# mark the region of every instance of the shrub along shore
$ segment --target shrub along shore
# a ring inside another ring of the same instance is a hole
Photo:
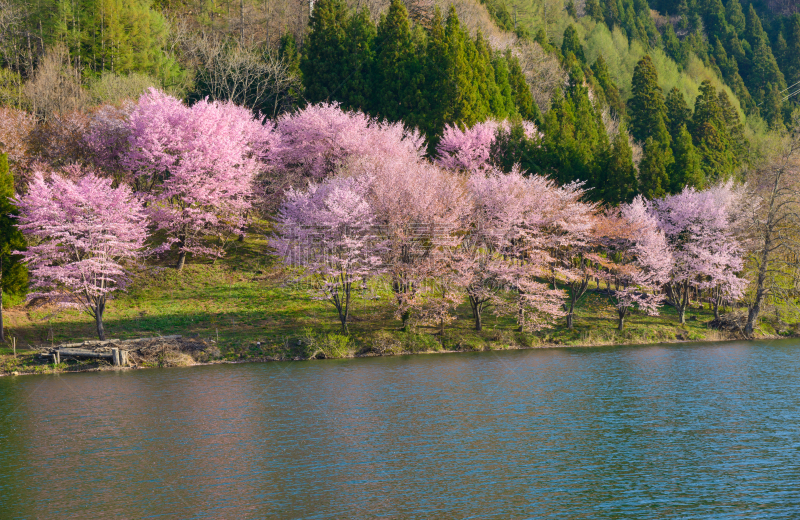
[[[291,283],[283,267],[264,255],[266,241],[260,232],[235,245],[228,256],[214,263],[191,263],[183,271],[157,266],[139,274],[129,293],[121,293],[108,310],[106,322],[107,338],[128,339],[179,334],[190,340],[205,341],[211,348],[200,356],[178,353],[156,357],[138,367],[163,367],[225,362],[280,361],[388,355],[458,352],[536,348],[650,344],[686,341],[722,341],[735,339],[741,336],[710,327],[714,317],[708,303],[693,302],[684,325],[680,324],[674,308],[663,306],[659,317],[635,312],[628,318],[624,332],[617,331],[617,309],[604,293],[604,286],[593,285],[577,306],[573,330],[567,329],[565,320],[558,320],[553,328],[533,333],[517,332],[514,316],[496,315],[487,309],[482,332],[475,332],[470,306],[465,302],[457,308],[458,319],[447,325],[443,336],[436,327],[417,326],[401,332],[401,321],[395,318],[391,292],[376,282],[360,290],[353,300],[350,336],[340,335],[340,325],[330,302],[309,299],[307,292]],[[0,348],[0,375],[119,369],[103,362],[65,361],[57,366],[37,358],[38,348],[97,339],[93,319],[77,311],[20,303],[6,311],[6,326],[17,345],[16,359],[9,348]],[[795,335],[794,325],[784,323],[765,312],[756,337],[784,337]],[[165,266],[174,259],[164,259]]]

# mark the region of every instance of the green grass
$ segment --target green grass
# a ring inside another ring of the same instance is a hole
[[[686,325],[680,325],[673,309],[665,306],[658,318],[634,313],[627,319],[625,331],[616,332],[616,312],[605,296],[592,291],[578,304],[574,330],[567,330],[562,322],[554,328],[534,334],[515,333],[516,324],[513,316],[497,316],[489,309],[484,314],[484,331],[474,332],[470,308],[466,302],[457,309],[458,318],[440,337],[433,328],[417,327],[413,332],[399,332],[400,323],[394,316],[391,294],[372,288],[365,295],[358,293],[353,302],[349,338],[342,338],[335,310],[329,302],[312,300],[307,293],[292,284],[286,272],[266,252],[266,241],[261,233],[235,244],[226,257],[215,262],[192,260],[181,273],[166,264],[153,267],[138,275],[132,288],[109,303],[105,318],[107,338],[125,339],[174,334],[216,341],[225,359],[272,358],[343,357],[367,353],[382,354],[462,350],[467,351],[528,347],[556,344],[568,346],[648,343],[681,340],[721,339],[721,335],[705,325],[713,317],[710,310],[689,310]],[[16,338],[20,359],[31,361],[33,346],[96,339],[93,320],[85,314],[49,308],[29,308],[19,305],[6,311],[7,332]],[[0,347],[0,371],[11,372],[21,362],[10,360],[10,344]]]

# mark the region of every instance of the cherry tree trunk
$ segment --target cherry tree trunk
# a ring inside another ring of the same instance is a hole
[[[566,317],[567,323],[567,327],[569,330],[573,330],[573,322],[574,314],[571,308],[570,310]]]
[[[96,323],[96,328],[98,335],[99,340],[104,342],[105,338],[105,334],[103,322],[103,316],[105,308],[105,299],[103,298],[99,300],[94,308],[95,319]]]
[[[624,327],[625,313],[618,312],[619,319],[618,322],[618,331],[623,331]]]
[[[185,263],[187,254],[184,248],[186,244],[186,236],[183,234],[179,236],[178,246],[179,244],[179,254],[176,269],[180,272],[184,267]]]
[[[186,252],[184,251],[180,251],[179,254],[176,269],[180,271],[184,268],[186,257]]]
[[[482,304],[480,303],[471,296],[469,298],[472,309],[475,322],[475,330],[479,332],[482,331]]]

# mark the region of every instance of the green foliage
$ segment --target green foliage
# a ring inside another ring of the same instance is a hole
[[[628,103],[628,108],[631,124],[631,134],[637,141],[644,142],[649,138],[655,136],[654,132],[663,125],[666,117],[666,110],[662,90],[658,83],[658,75],[649,54],[640,60],[635,69],[632,81],[632,95]]]
[[[509,65],[509,82],[511,89],[513,98],[519,114],[523,119],[535,121],[541,124],[542,116],[538,106],[533,99],[530,89],[527,84],[524,74],[517,58],[512,55],[510,49],[506,53],[506,61]]]
[[[587,89],[580,84],[572,84],[565,96],[557,92],[551,101],[552,107],[544,117],[542,150],[538,153],[545,169],[554,179],[561,183],[566,183],[578,180],[586,181],[589,188],[598,188],[601,182],[601,173],[609,146],[608,138],[599,108],[589,100]]]
[[[373,70],[373,98],[371,104],[372,111],[391,121],[409,120],[413,119],[413,113],[418,108],[419,72],[420,66],[412,38],[410,21],[404,3],[399,0],[392,0],[388,13],[379,21],[375,42],[375,58]]]
[[[134,73],[126,75],[120,75],[109,72],[103,72],[101,76],[91,81],[90,82],[88,91],[94,103],[99,104],[103,104],[107,103],[116,105],[125,100],[135,100],[149,88],[152,87],[161,88],[160,82],[155,78],[144,74]]]
[[[695,103],[695,109],[690,128],[694,143],[701,158],[701,164],[706,181],[712,183],[729,177],[737,164],[736,147],[731,141],[725,114],[720,106],[716,90],[710,82],[704,82],[701,86],[701,91]],[[730,108],[727,117],[732,117]],[[729,123],[735,125],[735,120]]]
[[[564,33],[561,50],[562,54],[566,57],[571,52],[581,63],[585,63],[586,59],[583,47],[578,36],[578,33],[573,25],[569,25]]]
[[[599,192],[605,202],[614,205],[631,202],[638,190],[635,165],[633,161],[629,138],[625,125],[621,124],[618,132],[613,141],[608,161],[603,171],[603,178]]]
[[[13,254],[13,251],[24,249],[26,245],[22,234],[17,227],[15,217],[17,211],[11,200],[15,193],[13,176],[9,169],[8,158],[7,154],[3,153],[0,156],[0,299],[5,292],[18,296],[24,294],[27,290],[27,269],[20,256]],[[2,312],[2,305],[0,305],[0,312]]]
[[[639,166],[639,190],[642,195],[649,199],[661,198],[667,194],[670,187],[668,171],[672,164],[671,158],[671,153],[667,147],[652,137],[649,137],[645,143],[643,157]]]
[[[665,103],[667,128],[673,140],[675,140],[679,134],[681,128],[686,126],[691,119],[692,112],[689,108],[683,95],[677,88],[673,88],[667,95]]]
[[[165,17],[145,0],[86,0],[82,2],[71,2],[67,0],[43,0],[35,3],[25,3],[29,14],[27,24],[35,34],[43,37],[43,44],[49,47],[58,43],[66,45],[75,64],[78,68],[93,75],[99,75],[106,71],[124,75],[132,73],[146,74],[155,77],[164,85],[171,85],[180,81],[182,73],[176,62],[166,51],[168,44],[168,27]]]
[[[343,107],[349,109],[357,109],[367,106],[370,92],[369,79],[373,54],[371,46],[375,35],[375,28],[370,21],[367,12],[363,10],[348,17],[347,6],[343,0],[320,0],[315,5],[309,24],[310,28],[300,65],[303,76],[306,98],[313,103],[328,101],[340,101]]]
[[[596,92],[609,107],[613,116],[620,118],[624,117],[626,113],[625,106],[621,98],[619,90],[617,86],[611,78],[605,59],[600,55],[595,61],[591,68],[596,86]]]
[[[674,162],[670,170],[669,175],[672,193],[677,193],[687,186],[692,186],[696,188],[701,189],[705,187],[704,175],[701,166],[700,159],[692,142],[692,138],[687,129],[685,122],[681,125],[673,138],[672,147]]]

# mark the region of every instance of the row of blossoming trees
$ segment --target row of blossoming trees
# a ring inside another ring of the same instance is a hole
[[[576,304],[594,282],[605,281],[607,293],[617,307],[620,329],[633,308],[655,315],[664,300],[676,308],[682,323],[692,292],[712,294],[715,305],[741,297],[746,282],[736,275],[742,268],[742,244],[737,238],[746,208],[742,190],[728,183],[700,193],[690,189],[656,202],[639,199],[618,208],[604,208],[588,202],[581,184],[559,186],[548,179],[514,169],[506,173],[493,166],[492,147],[498,129],[508,122],[485,122],[468,129],[445,128],[433,161],[425,157],[426,143],[418,132],[329,105],[314,105],[264,124],[246,110],[231,104],[202,101],[190,107],[155,90],[128,106],[98,110],[84,136],[93,164],[66,167],[58,173],[40,165],[33,170],[28,188],[17,199],[21,228],[35,244],[22,253],[29,267],[35,293],[85,310],[95,317],[100,338],[104,338],[102,316],[109,296],[127,285],[129,263],[146,255],[174,251],[181,269],[188,256],[221,256],[228,241],[242,233],[253,211],[266,209],[277,220],[271,248],[308,281],[312,294],[332,302],[345,333],[355,288],[376,276],[390,284],[397,316],[406,327],[411,321],[444,327],[455,318],[455,307],[467,299],[479,331],[486,308],[515,317],[521,330],[536,330],[564,317],[571,329]],[[525,122],[527,136],[538,138],[537,128]]]

